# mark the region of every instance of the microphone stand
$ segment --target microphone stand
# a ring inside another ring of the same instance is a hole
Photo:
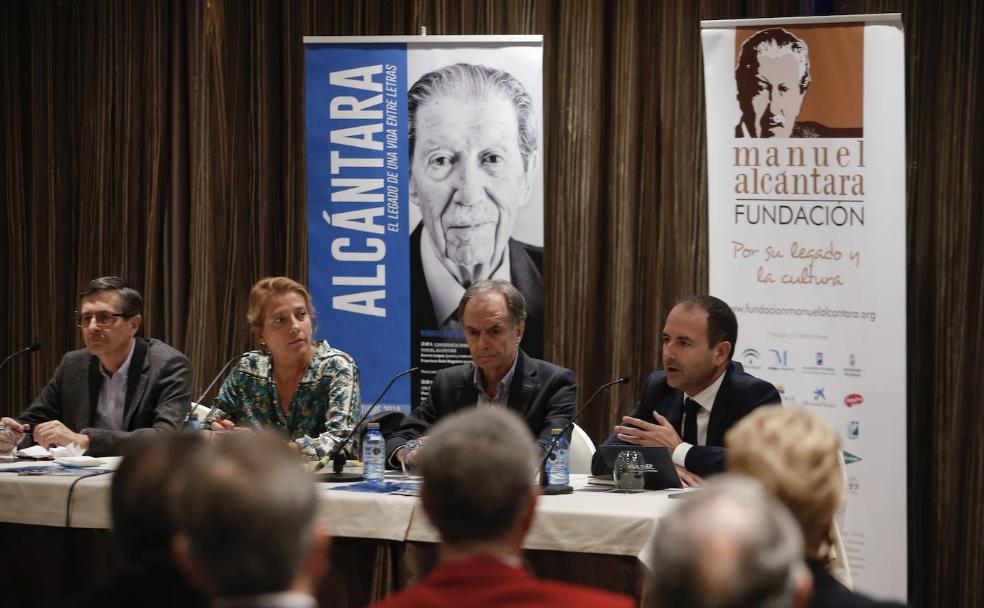
[[[621,377],[599,387],[577,411],[570,421],[559,434],[555,435],[548,448],[540,464],[540,479],[541,494],[547,495],[568,494],[573,493],[573,487],[569,485],[550,485],[548,482],[547,469],[547,464],[559,439],[567,433],[573,426],[580,415],[592,401],[596,399],[601,392],[610,387],[616,384],[624,384],[629,382],[629,377]]]
[[[2,362],[0,362],[0,371],[14,358],[22,354],[30,352],[36,352],[40,350],[41,346],[40,342],[35,342],[21,349],[16,351],[4,358]],[[33,427],[25,433],[31,436],[31,440],[27,440],[30,442],[33,438]],[[16,455],[16,446],[14,446],[14,452]],[[29,399],[29,395],[25,395],[25,398]],[[24,391],[26,394],[26,386]]]
[[[21,349],[7,356],[0,364],[0,371],[7,365],[9,361],[21,354],[28,352],[35,352],[40,350],[41,346],[40,342],[34,342],[28,346]]]
[[[343,469],[347,459],[343,452],[345,448],[372,412],[381,399],[385,395],[396,380],[408,374],[419,371],[420,367],[413,367],[399,373],[392,378],[370,407],[366,410],[361,418],[340,444],[333,449],[328,458],[332,463],[333,473],[318,473],[318,481],[333,483],[361,481],[365,476],[355,473],[344,473]]]
[[[241,353],[228,360],[219,372],[199,397],[190,404],[189,410],[184,422],[186,427],[193,421],[198,421],[194,412],[196,408],[219,380],[225,377],[227,370],[236,362],[250,353]],[[215,407],[213,406],[206,417],[206,419],[214,413]]]

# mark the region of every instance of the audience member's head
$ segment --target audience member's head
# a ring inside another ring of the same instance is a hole
[[[429,519],[440,533],[446,555],[449,551],[468,552],[519,552],[532,519],[537,493],[532,481],[537,461],[533,438],[526,424],[512,411],[502,408],[470,408],[442,420],[435,426],[421,455],[421,468],[423,479],[422,501]]]
[[[677,509],[660,520],[654,540],[651,603],[652,608],[686,606],[692,608],[781,608],[805,605],[809,597],[810,575],[804,564],[802,539],[797,525],[783,506],[752,480],[726,475],[714,479],[706,488],[683,500]]]
[[[327,564],[328,537],[316,523],[317,500],[311,476],[278,435],[262,431],[232,434],[198,449],[190,461],[185,481],[177,494],[179,537],[175,545],[182,567],[214,597],[247,596],[297,590],[311,595]]]
[[[819,417],[801,408],[784,407],[780,408],[759,408],[741,420],[726,435],[728,470],[756,478],[769,491],[784,503],[801,527],[808,555],[815,556],[829,536],[834,515],[844,501],[844,482],[839,439],[831,425]]]
[[[137,438],[127,444],[120,464],[113,477],[111,492],[112,526],[114,537],[120,549],[121,561],[129,568],[149,571],[172,566],[171,544],[176,528],[173,498],[176,490],[178,478],[175,472],[181,470],[184,462],[203,439],[196,433],[158,433]]]

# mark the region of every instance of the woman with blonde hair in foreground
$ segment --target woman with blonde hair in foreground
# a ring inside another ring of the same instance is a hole
[[[808,566],[815,579],[811,607],[897,606],[899,604],[878,602],[853,592],[837,580],[850,580],[847,572],[835,578],[831,573],[847,568],[841,547],[833,560],[829,559],[831,545],[840,537],[833,518],[845,501],[845,484],[840,441],[831,425],[819,417],[803,409],[794,407],[758,408],[738,423],[726,434],[728,472],[744,474],[757,480],[769,491],[785,504],[802,529]]]

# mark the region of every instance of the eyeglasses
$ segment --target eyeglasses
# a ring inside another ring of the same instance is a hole
[[[108,327],[115,323],[117,317],[128,318],[134,316],[122,313],[98,312],[93,314],[76,314],[75,319],[76,325],[80,328],[84,329],[90,326],[94,318],[98,327]]]

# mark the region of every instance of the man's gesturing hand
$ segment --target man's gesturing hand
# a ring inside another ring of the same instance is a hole
[[[636,445],[652,447],[666,447],[672,452],[682,441],[672,425],[665,417],[654,411],[653,414],[656,424],[650,423],[640,419],[628,416],[623,416],[623,424],[613,427],[619,440]]]

